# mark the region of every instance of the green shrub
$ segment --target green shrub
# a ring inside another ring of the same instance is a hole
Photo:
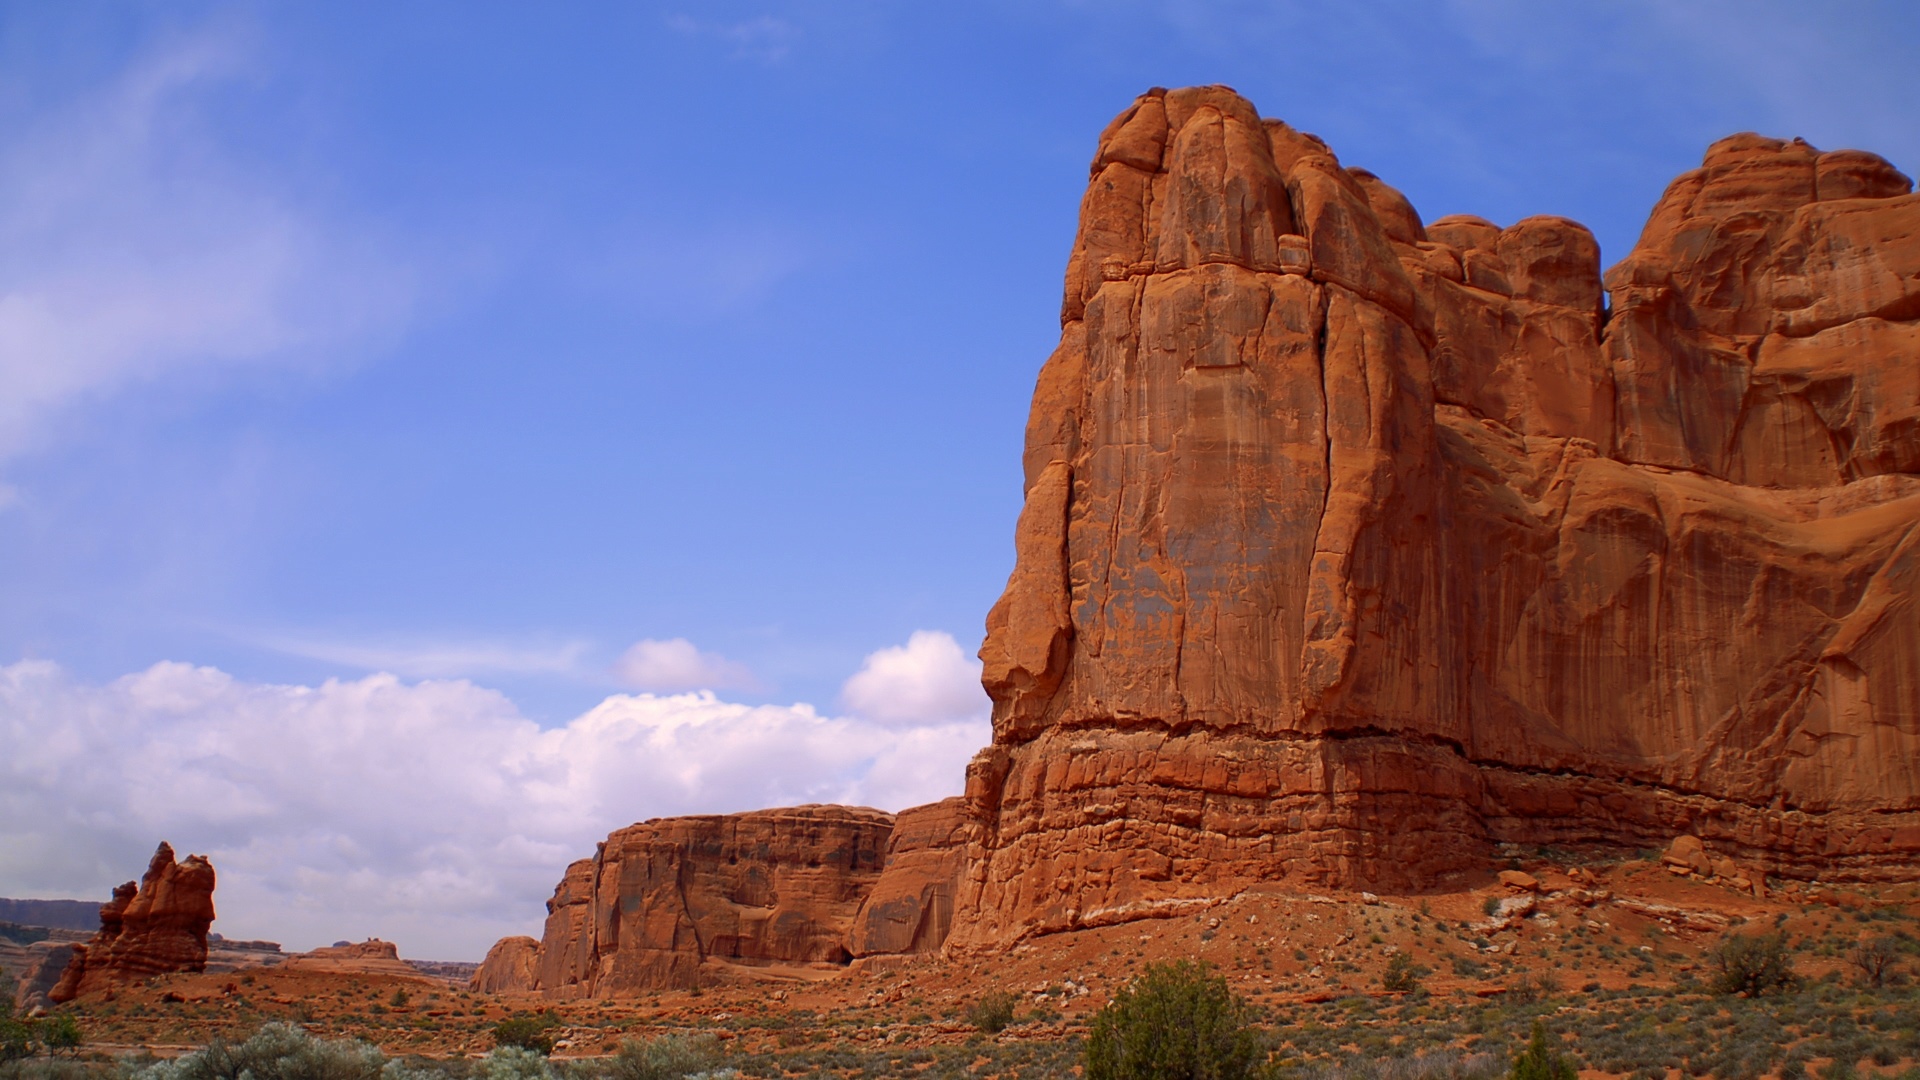
[[[546,1052],[514,1044],[498,1044],[488,1055],[484,1061],[484,1080],[556,1080],[556,1075],[546,1056]]]
[[[1137,980],[1122,990],[1094,1017],[1086,1044],[1085,1080],[1241,1080],[1252,1076],[1261,1055],[1245,1004],[1231,991],[1225,980],[1205,965],[1187,960],[1149,965]]]
[[[710,1034],[693,1037],[665,1036],[648,1040],[629,1039],[622,1042],[617,1053],[598,1064],[597,1075],[605,1080],[681,1080],[685,1077],[710,1071],[720,1057],[718,1039]]]
[[[1573,1063],[1555,1049],[1542,1022],[1535,1020],[1527,1048],[1516,1056],[1509,1074],[1510,1080],[1577,1080],[1578,1071]]]
[[[991,991],[976,1000],[968,1009],[967,1018],[978,1030],[991,1034],[1000,1032],[1013,1023],[1018,996],[1010,991]]]
[[[76,1018],[71,1013],[57,1013],[40,1021],[38,1036],[50,1053],[71,1052],[77,1051],[84,1039]]]
[[[1712,957],[1714,972],[1712,987],[1717,992],[1755,997],[1792,989],[1797,983],[1784,933],[1748,936],[1729,934],[1716,948]]]
[[[244,1074],[255,1080],[380,1080],[386,1059],[375,1046],[355,1039],[319,1040],[293,1024],[269,1023],[237,1046],[216,1037],[203,1049],[169,1061],[159,1061],[136,1073],[133,1080],[240,1080]]]
[[[496,1023],[493,1032],[496,1048],[514,1047],[535,1052],[543,1056],[551,1054],[554,1040],[550,1032],[558,1024],[558,1020],[550,1011],[535,1015],[522,1014],[509,1017]]]
[[[1428,973],[1428,969],[1416,964],[1408,952],[1397,952],[1390,958],[1382,975],[1382,986],[1385,990],[1395,992],[1412,992],[1420,989],[1421,979]]]

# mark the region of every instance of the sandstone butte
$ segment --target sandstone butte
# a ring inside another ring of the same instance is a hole
[[[542,940],[501,944],[494,985],[567,997],[691,983],[704,965],[828,965],[891,952],[998,949],[1024,937],[1151,916],[1260,884],[1421,892],[1487,873],[1498,843],[1659,846],[1692,836],[1722,878],[1913,879],[1920,850],[1920,204],[1907,178],[1878,156],[1744,134],[1719,141],[1661,197],[1636,247],[1603,277],[1593,234],[1567,218],[1423,220],[1403,194],[1221,86],[1146,93],[1101,134],[1067,272],[1060,345],[1041,369],[1027,431],[1016,564],[981,648],[994,740],[968,767],[964,799],[890,815],[835,806],[650,822],[618,831],[559,885]]]
[[[216,916],[212,899],[216,878],[214,869],[204,857],[192,855],[177,863],[171,845],[161,842],[139,884],[130,881],[114,889],[113,898],[100,909],[101,928],[86,944],[73,947],[72,959],[47,997],[60,1003],[113,986],[141,982],[153,976],[173,972],[201,972],[206,966],[209,927]]]

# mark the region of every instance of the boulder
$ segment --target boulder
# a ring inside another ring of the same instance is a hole
[[[1541,891],[1541,883],[1539,879],[1523,871],[1515,870],[1504,870],[1499,873],[1498,877],[1501,884],[1509,888],[1529,893]]]
[[[48,997],[58,1004],[118,984],[139,982],[156,975],[174,972],[198,972],[205,968],[208,950],[208,932],[215,915],[213,899],[216,875],[209,861],[195,854],[177,862],[171,845],[161,842],[137,888],[132,881],[115,888],[112,900],[100,908],[100,929],[85,945],[79,946]]]

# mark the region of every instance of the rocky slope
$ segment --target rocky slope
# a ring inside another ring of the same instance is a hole
[[[970,766],[967,799],[978,825],[956,919],[955,940],[974,945],[1108,921],[1266,881],[1421,889],[1483,865],[1494,842],[1659,844],[1684,831],[1771,873],[1910,877],[1920,842],[1920,379],[1920,202],[1907,179],[1878,157],[1741,134],[1720,142],[1664,195],[1636,248],[1603,279],[1593,236],[1565,218],[1422,220],[1403,195],[1223,87],[1146,94],[1102,134],[1068,270],[1061,343],[1040,374],[1028,431],[1016,570],[988,622],[984,677],[995,702],[995,743]]]
[[[171,845],[161,842],[139,886],[130,881],[114,889],[113,899],[99,909],[100,929],[86,944],[75,947],[73,957],[48,996],[55,1002],[64,1002],[114,985],[139,982],[156,975],[172,972],[199,972],[205,969],[208,951],[208,930],[215,916],[212,896],[217,879],[213,867],[204,857],[192,855],[177,863]]]

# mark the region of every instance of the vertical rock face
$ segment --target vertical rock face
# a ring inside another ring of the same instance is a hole
[[[553,897],[539,953],[537,988],[561,998],[697,985],[702,964],[751,966],[846,964],[852,958],[845,939],[855,914],[882,869],[893,816],[879,811],[839,806],[805,806],[741,814],[657,819],[613,832],[592,859],[572,863]]]
[[[492,946],[470,981],[471,988],[477,991],[491,993],[528,991],[537,989],[540,940],[525,936],[515,936],[501,939]]]
[[[952,926],[955,892],[962,874],[968,821],[963,799],[955,798],[899,812],[889,838],[883,870],[864,898],[849,931],[848,948],[854,957],[888,954],[926,954],[940,949]]]
[[[1721,141],[1664,195],[1635,250],[1602,279],[1595,239],[1574,221],[1536,216],[1504,228],[1469,216],[1424,223],[1403,195],[1223,87],[1146,94],[1102,134],[1067,271],[1061,344],[1040,372],[1028,428],[1016,564],[980,652],[995,714],[994,744],[968,767],[967,806],[973,826],[954,940],[978,944],[1102,921],[1261,880],[1419,888],[1481,864],[1494,841],[1649,843],[1688,831],[1770,872],[1911,875],[1920,837],[1920,206],[1909,181],[1880,158],[1743,135]]]
[[[216,875],[209,861],[193,854],[178,863],[170,845],[162,841],[138,887],[132,881],[115,888],[112,900],[100,908],[100,929],[87,944],[75,948],[74,955],[49,997],[58,1003],[120,983],[137,982],[162,973],[204,970],[208,949],[208,932],[215,915],[212,898]]]
[[[779,974],[781,969],[838,967],[867,955],[931,953],[941,948],[951,927],[969,823],[962,799],[950,800],[893,814],[864,808],[814,805],[739,814],[656,819],[613,832],[591,859],[573,863],[554,892],[542,940],[509,937],[495,944],[472,981],[475,990],[540,991],[551,997],[605,996],[692,985],[729,974]]]

